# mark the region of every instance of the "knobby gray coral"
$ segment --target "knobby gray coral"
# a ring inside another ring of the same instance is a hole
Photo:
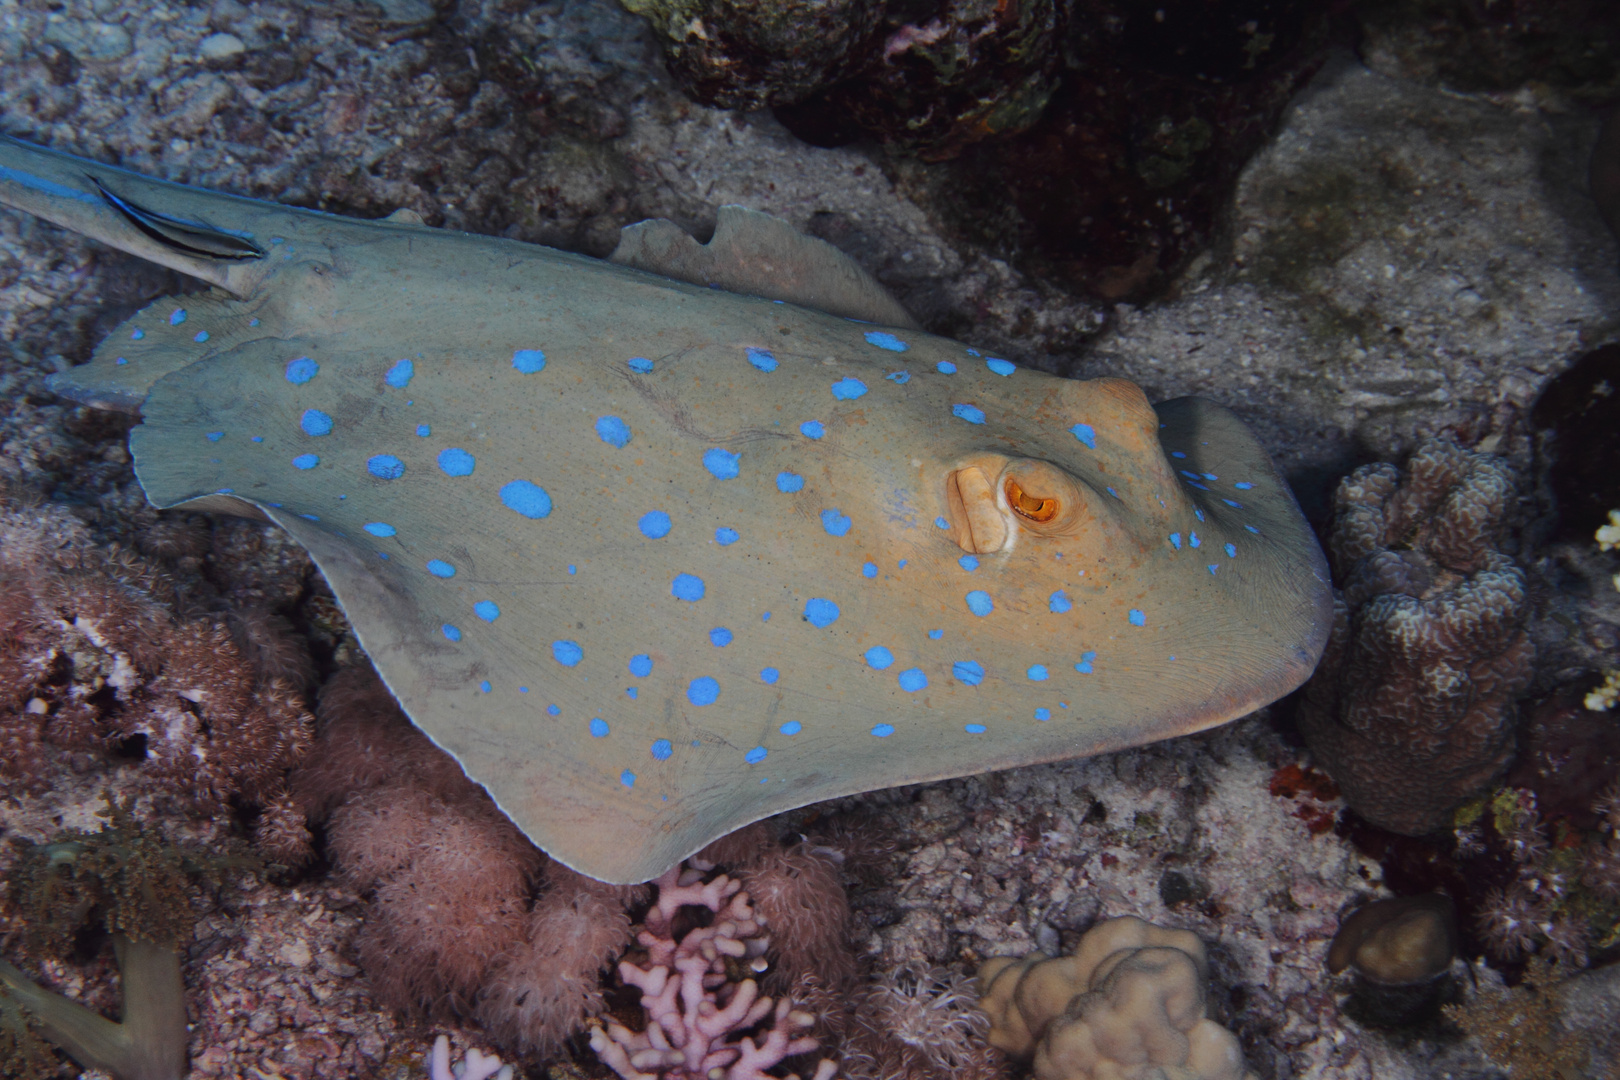
[[[1425,443],[1412,456],[1404,473],[1389,464],[1364,465],[1338,487],[1331,551],[1340,590],[1335,593],[1335,625],[1319,669],[1308,686],[1299,721],[1307,742],[1357,812],[1379,826],[1417,836],[1447,825],[1453,808],[1482,789],[1508,762],[1514,747],[1515,702],[1530,682],[1533,648],[1524,626],[1527,610],[1525,574],[1498,546],[1517,493],[1510,467],[1499,457],[1465,450],[1448,439]]]

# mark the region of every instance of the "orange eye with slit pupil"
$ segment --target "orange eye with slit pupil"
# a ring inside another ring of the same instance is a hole
[[[1040,498],[1027,494],[1015,480],[1009,479],[1006,484],[1006,493],[1009,505],[1020,516],[1037,523],[1050,522],[1058,513],[1058,500],[1051,498]]]

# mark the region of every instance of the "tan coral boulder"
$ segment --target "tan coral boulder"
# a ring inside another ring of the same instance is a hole
[[[1191,932],[1159,927],[1132,916],[1103,921],[1083,936],[1073,957],[1051,958],[1037,952],[1021,959],[1001,957],[988,960],[979,971],[980,1005],[991,1020],[991,1044],[1017,1058],[1030,1060],[1036,1080],[1252,1080],[1234,1034],[1206,1016],[1208,969],[1202,942]]]

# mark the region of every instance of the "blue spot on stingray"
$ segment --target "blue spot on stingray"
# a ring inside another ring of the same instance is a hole
[[[824,628],[838,619],[840,614],[838,606],[830,600],[819,598],[813,598],[806,602],[804,613],[804,619],[818,628]]]
[[[405,388],[414,376],[414,363],[409,359],[399,359],[389,370],[385,375],[384,380],[387,385],[394,388]]]
[[[933,640],[938,640],[942,639],[944,633],[943,629],[930,629],[927,634],[928,637]]]
[[[717,627],[710,630],[709,637],[712,645],[716,647],[724,647],[730,644],[734,637],[733,633],[728,628],[722,627]]]
[[[500,617],[500,609],[494,602],[485,600],[474,603],[474,611],[481,618],[487,622],[493,622]]]
[[[638,373],[643,374],[651,373],[655,366],[653,361],[644,357],[633,357],[628,360],[628,365],[631,370]]]
[[[590,733],[593,737],[600,738],[607,736],[610,730],[608,724],[602,718],[598,717],[592,719],[589,723],[589,729]]]
[[[427,424],[419,424],[416,429],[416,434],[420,437],[429,437],[431,434],[431,427]]]
[[[706,590],[704,580],[694,575],[686,573],[680,573],[672,580],[671,593],[675,598],[691,602],[696,602],[704,597]]]
[[[1145,613],[1139,609],[1130,609],[1128,613],[1128,621],[1134,626],[1145,626]]]
[[[263,436],[256,436],[251,436],[251,441],[255,443],[263,443]]]
[[[621,783],[627,787],[633,787],[637,779],[637,775],[632,770],[626,769],[621,772],[620,779]]]
[[[1180,451],[1171,451],[1171,457],[1179,459],[1185,459],[1188,455],[1184,452]]]
[[[448,641],[456,642],[460,640],[462,636],[461,630],[452,624],[445,623],[441,627],[441,631]]]
[[[211,442],[218,442],[225,436],[223,431],[208,432],[206,438]]]
[[[771,612],[767,611],[761,615],[762,622],[768,622],[771,617]]]
[[[333,430],[334,424],[332,417],[328,414],[322,411],[314,409],[304,411],[299,425],[305,434],[318,437],[328,435]]]
[[[1093,666],[1097,655],[1094,649],[1083,653],[1080,661],[1074,665],[1076,671],[1083,674],[1089,674],[1093,672]]]
[[[790,736],[798,734],[802,729],[802,724],[797,721],[788,721],[780,726],[779,730],[782,734]]]
[[[1209,564],[1207,568],[1212,576],[1216,575],[1218,570],[1218,564]]]
[[[1234,544],[1230,543],[1226,543],[1224,546],[1224,551],[1229,558],[1235,558],[1237,551]]]
[[[885,377],[887,379],[901,385],[908,383],[911,377],[908,371],[902,370],[890,374]]]
[[[186,310],[176,308],[170,317],[169,321],[171,325],[178,325],[184,323],[188,316]]]
[[[457,448],[448,448],[440,452],[437,458],[437,463],[441,470],[448,476],[455,477],[470,475],[474,470],[476,463],[474,456],[463,449]]]
[[[145,335],[145,330],[137,328],[132,331],[131,336],[131,340],[139,340],[143,339]]]
[[[1242,509],[1242,504],[1232,500],[1223,498],[1221,501],[1227,505],[1234,508]]]
[[[622,448],[630,442],[632,437],[631,429],[621,418],[614,416],[603,416],[596,421],[595,428],[597,434],[602,441],[617,448]]]
[[[715,703],[720,693],[720,686],[714,678],[706,676],[702,676],[691,681],[687,689],[687,697],[694,706],[702,707]]]
[[[893,734],[895,729],[891,724],[878,724],[871,729],[871,734],[878,738],[886,738]]]
[[[908,563],[908,559],[900,559],[897,565],[899,569],[904,569]]]
[[[760,679],[767,684],[775,684],[778,680],[780,676],[779,670],[773,667],[766,667],[760,671]]]
[[[1179,551],[1182,546],[1182,535],[1178,532],[1169,534],[1169,541],[1174,549]]]
[[[830,536],[841,537],[847,534],[852,526],[852,519],[844,515],[836,508],[821,511],[820,519],[824,529]]]
[[[580,645],[576,642],[568,640],[557,640],[552,643],[552,650],[554,658],[558,663],[568,667],[573,667],[579,664],[583,657],[583,651]]]
[[[1064,613],[1072,609],[1072,602],[1060,588],[1049,597],[1049,610],[1054,613]]]
[[[1026,676],[1033,681],[1045,681],[1049,676],[1047,668],[1043,665],[1034,665],[1027,669]]]
[[[801,475],[787,471],[778,474],[776,478],[776,486],[781,493],[796,493],[804,488],[804,479]]]
[[[702,459],[704,467],[715,477],[722,480],[736,478],[739,473],[738,462],[740,455],[720,448],[712,448],[705,452]]]
[[[823,424],[818,421],[813,420],[807,421],[800,425],[801,434],[813,440],[819,440],[823,438],[825,434],[825,429]]]
[[[512,359],[512,366],[521,373],[536,373],[542,370],[546,364],[546,358],[543,351],[535,349],[519,349],[514,352]]]
[[[941,361],[936,365],[937,369],[941,374],[950,375],[956,373],[957,368],[954,363],[947,361]]]
[[[311,381],[319,371],[319,364],[308,356],[292,360],[288,363],[285,370],[285,377],[288,382],[297,385],[304,385]]]
[[[997,375],[1005,377],[1012,375],[1016,370],[1016,366],[1010,362],[1000,358],[987,358],[985,362],[988,369]]]
[[[1202,510],[1200,508],[1194,507],[1194,516],[1201,522],[1205,521],[1205,517]]]
[[[969,686],[978,686],[984,678],[985,670],[982,665],[977,662],[968,660],[954,662],[952,670],[953,676],[959,681]]]
[[[1215,481],[1220,478],[1215,474],[1206,472],[1201,475],[1202,479],[1209,481]]]
[[[883,670],[892,665],[894,658],[891,651],[881,646],[874,646],[866,651],[863,655],[866,662],[872,669]]]
[[[754,347],[747,347],[745,351],[749,363],[759,371],[768,373],[778,369],[779,363],[771,352],[765,349]]]
[[[756,746],[744,755],[746,763],[755,764],[765,759],[769,752],[762,746]]]
[[[846,377],[831,385],[831,391],[834,397],[839,400],[854,400],[864,395],[868,390],[867,386],[859,380],[851,377]]]
[[[638,526],[643,535],[651,539],[659,539],[668,535],[672,529],[671,517],[665,511],[652,511],[641,517]]]
[[[404,463],[396,456],[383,454],[370,457],[367,462],[367,470],[369,474],[380,479],[389,480],[397,479],[403,476],[406,470]]]
[[[480,683],[480,690],[484,693],[489,693],[492,689],[492,684],[487,680],[485,680]]]
[[[627,687],[626,692],[627,696],[634,700],[638,698],[639,694],[638,688],[634,687]]]
[[[396,535],[397,531],[395,527],[389,524],[381,522],[371,522],[362,526],[364,531],[376,537],[390,537]]]
[[[1254,534],[1259,536],[1260,532],[1259,529],[1251,525],[1246,524],[1244,528]]]
[[[980,590],[973,590],[966,594],[965,600],[968,608],[975,616],[984,617],[991,613],[993,609],[993,602],[991,597],[987,592]]]
[[[1196,532],[1189,532],[1189,543],[1190,547],[1195,549],[1201,546],[1201,540]]]
[[[260,325],[260,320],[256,317],[249,319],[249,327],[256,327]],[[136,336],[140,336],[140,332],[138,330]]]
[[[319,456],[312,454],[304,454],[296,457],[292,460],[292,464],[297,468],[303,470],[307,470],[315,468],[319,463]]]
[[[672,755],[672,744],[670,740],[666,739],[658,739],[651,744],[650,751],[651,755],[656,759],[661,761],[666,760]]]
[[[1194,480],[1183,481],[1191,486],[1200,490],[1207,491],[1211,490],[1207,486]]]
[[[1236,482],[1233,486],[1239,490],[1249,490],[1253,488],[1255,484],[1248,482]]]
[[[556,716],[560,714],[560,710],[558,706],[554,704],[549,704],[546,710],[549,715]]]
[[[928,684],[926,674],[919,668],[912,668],[901,673],[898,677],[898,684],[903,691],[913,693],[925,688]]]
[[[115,363],[118,365],[126,365],[130,362],[124,357],[120,356],[115,359]]]
[[[1088,424],[1078,423],[1068,430],[1088,449],[1096,450],[1096,438],[1094,429]]]
[[[631,674],[638,678],[644,678],[650,675],[653,669],[653,662],[649,654],[636,654],[629,662],[628,669]]]
[[[1034,718],[1039,721],[1049,721],[1051,716],[1050,709],[1043,707],[1035,709]]]
[[[875,563],[868,561],[862,565],[862,572],[863,576],[869,579],[877,577],[878,569]]]
[[[879,331],[872,331],[864,333],[865,341],[881,349],[897,352],[903,352],[908,350],[908,344],[890,333]]]
[[[975,571],[978,567],[979,563],[976,557],[972,555],[963,555],[958,561],[960,566],[965,570],[969,572]]]
[[[951,411],[953,415],[972,424],[981,425],[986,422],[985,412],[970,404],[953,404]]]
[[[722,546],[728,546],[736,542],[739,538],[739,533],[734,529],[727,527],[721,527],[716,530],[714,538],[716,543]]]
[[[502,504],[521,515],[531,519],[539,519],[548,516],[552,509],[552,502],[548,493],[543,489],[529,480],[512,480],[500,488],[499,495]]]
[[[194,341],[198,343],[204,343],[208,341],[210,336],[209,331],[203,330],[205,331],[199,331],[194,337]]]
[[[964,725],[964,731],[968,733],[975,734],[983,733],[987,730],[984,724],[971,723]]]
[[[453,577],[457,572],[455,567],[449,563],[438,559],[428,560],[425,565],[427,570],[437,577],[446,578]]]

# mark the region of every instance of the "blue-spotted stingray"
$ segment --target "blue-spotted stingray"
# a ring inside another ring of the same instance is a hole
[[[0,143],[0,201],[205,281],[211,290],[157,301],[119,327],[86,364],[53,379],[56,392],[91,405],[140,412],[130,439],[137,476],[152,504],[260,517],[280,525],[312,553],[380,674],[407,713],[546,852],[584,874],[622,884],[650,879],[715,838],[772,813],[849,793],[1109,751],[1209,728],[1277,699],[1310,675],[1332,620],[1324,557],[1285,483],[1245,425],[1223,407],[1189,397],[1151,405],[1130,381],[1055,378],[920,331],[871,278],[836,250],[760,213],[726,207],[707,246],[665,221],[632,225],[608,262],[498,238],[431,229],[410,213],[367,222],[191,189],[9,140]]]

